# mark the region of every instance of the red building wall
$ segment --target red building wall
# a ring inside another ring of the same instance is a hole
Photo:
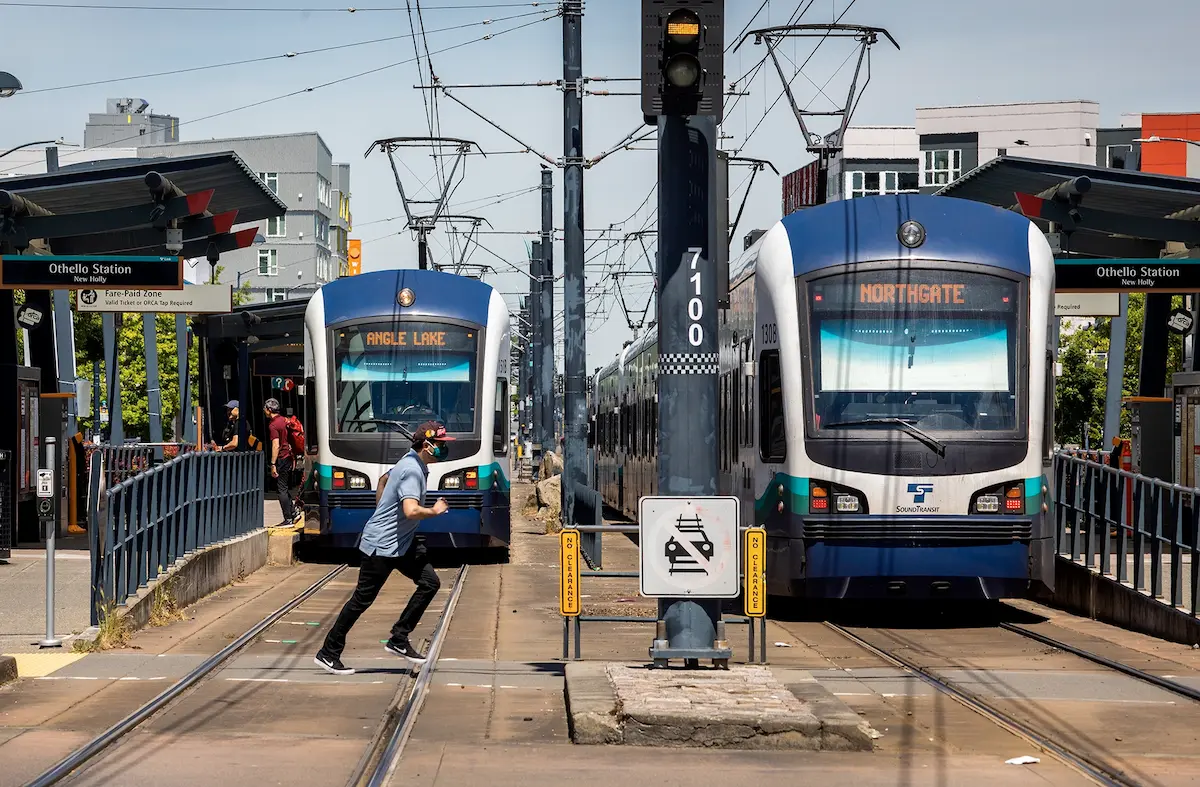
[[[1141,167],[1142,171],[1166,175],[1187,176],[1188,145],[1178,142],[1156,142],[1141,144]],[[1200,113],[1142,114],[1142,138],[1148,138],[1153,136],[1177,138],[1200,141]]]

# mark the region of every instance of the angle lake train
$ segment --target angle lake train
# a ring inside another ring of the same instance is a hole
[[[785,216],[730,265],[730,307],[719,315],[719,494],[740,497],[743,525],[768,529],[767,584],[772,595],[841,598],[1002,598],[1053,588],[1054,553],[1048,479],[1053,443],[1054,260],[1048,242],[1033,223],[1017,213],[954,198],[904,194],[858,198],[804,209]],[[594,476],[606,504],[634,519],[640,497],[657,493],[657,333],[652,331],[636,339],[595,376],[591,406]]]

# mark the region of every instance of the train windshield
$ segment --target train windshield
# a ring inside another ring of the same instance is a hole
[[[342,433],[383,433],[412,430],[427,420],[440,420],[450,433],[473,433],[476,427],[476,370],[478,351],[478,330],[444,323],[405,321],[354,326],[335,329],[332,336],[336,417],[336,431]]]
[[[814,425],[819,430],[897,426],[897,420],[927,432],[1008,432],[1018,428],[1021,287],[1018,282],[990,275],[949,270],[892,269],[830,276],[808,282],[805,288],[810,324],[811,369]]]

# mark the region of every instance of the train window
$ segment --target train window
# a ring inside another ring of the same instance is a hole
[[[760,455],[765,462],[783,462],[786,457],[786,433],[784,415],[784,401],[780,363],[780,355],[778,349],[761,353],[759,364],[759,376],[760,384],[759,399],[761,411],[759,420],[762,433],[760,437]]]
[[[1056,362],[1053,350],[1048,350],[1046,354],[1046,367],[1044,424],[1043,435],[1044,444],[1043,457],[1043,466],[1050,467],[1053,461],[1055,433],[1055,411],[1056,399],[1055,394],[1056,374]]]
[[[493,452],[500,457],[508,454],[508,446],[509,406],[507,389],[508,385],[507,381],[503,379],[497,379],[494,421]]]

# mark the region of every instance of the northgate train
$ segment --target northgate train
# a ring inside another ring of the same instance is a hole
[[[719,493],[739,496],[744,526],[764,526],[768,532],[767,583],[772,595],[822,597],[1003,598],[1053,587],[1054,550],[1048,492],[1053,440],[1053,315],[1054,265],[1051,249],[1036,225],[1017,213],[949,197],[890,195],[838,201],[785,216],[730,266],[730,307],[720,318]],[[596,375],[591,409],[597,485],[608,505],[636,519],[639,496],[657,494],[656,334],[642,335]]]
[[[353,546],[375,506],[379,477],[411,448],[410,433],[426,420],[440,420],[452,438],[449,459],[429,465],[427,505],[442,496],[451,508],[445,515],[421,521],[418,532],[431,547],[507,549],[510,541],[510,456],[508,396],[511,336],[509,310],[501,295],[491,286],[475,279],[433,271],[389,270],[342,278],[322,286],[309,301],[305,316],[306,375],[315,387],[316,489],[307,493],[306,503],[319,509],[321,538],[335,546]]]

